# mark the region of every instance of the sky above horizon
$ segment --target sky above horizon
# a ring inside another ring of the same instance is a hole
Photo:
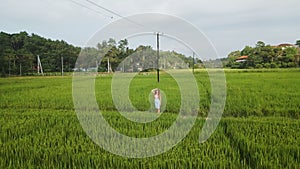
[[[175,16],[185,20],[204,33],[214,46],[220,57],[225,57],[231,52],[235,50],[242,50],[246,45],[250,46],[254,46],[258,40],[271,45],[277,45],[281,43],[288,43],[295,44],[296,40],[300,39],[300,24],[299,20],[300,16],[299,10],[300,4],[300,0],[265,0],[267,1],[257,0],[248,1],[240,0],[215,0],[205,1],[187,0],[183,1],[167,0],[162,1],[156,0],[125,0],[119,1],[97,0],[91,0],[99,5],[115,12],[123,16],[128,16],[141,13],[160,13]],[[63,40],[76,46],[84,46],[91,37],[98,31],[109,24],[121,18],[84,0],[28,0],[24,1],[14,0],[0,0],[1,4],[0,9],[0,21],[1,19],[0,31],[11,33],[17,33],[21,31],[37,34],[46,38]],[[153,42],[147,42],[148,35],[145,39],[139,38],[133,43],[129,40],[130,47],[136,47],[137,43],[143,41],[145,46],[148,44],[153,46],[155,39],[153,35]],[[175,50],[180,48],[171,49],[173,45],[164,45],[165,50]],[[189,55],[187,51],[177,51]]]

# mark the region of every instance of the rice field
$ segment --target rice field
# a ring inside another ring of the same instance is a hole
[[[211,96],[208,74],[204,71],[197,71],[194,75],[198,85],[200,98],[198,117],[192,129],[184,139],[170,150],[157,156],[142,158],[128,158],[112,154],[96,144],[84,131],[77,118],[72,99],[72,77],[13,77],[0,79],[0,168],[300,168],[300,162],[300,120],[300,69],[290,69],[286,70],[278,69],[270,71],[266,70],[226,70],[227,97],[223,117],[213,135],[205,143],[199,143],[199,136],[209,109]],[[156,120],[149,123],[141,124],[130,121],[120,115],[114,105],[111,93],[111,85],[112,75],[101,74],[96,77],[95,84],[95,94],[99,108],[107,121],[119,132],[129,136],[138,138],[147,137],[159,134],[168,129],[176,119],[180,108],[180,95],[179,88],[175,80],[166,73],[162,73],[160,83],[156,84],[156,74],[138,74],[130,83],[129,95],[132,103],[139,111],[147,111],[152,114],[152,104],[149,100],[149,93],[152,89],[157,87],[163,90],[167,99],[163,114]]]

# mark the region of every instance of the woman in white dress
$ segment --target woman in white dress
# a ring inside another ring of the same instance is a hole
[[[155,108],[157,109],[157,113],[160,113],[161,102],[161,98],[160,91],[159,89],[155,89],[154,92],[154,100]]]

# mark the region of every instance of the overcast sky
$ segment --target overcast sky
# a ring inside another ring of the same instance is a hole
[[[245,45],[254,46],[257,41],[261,40],[267,44],[276,45],[282,43],[295,43],[297,39],[300,39],[300,0],[253,0],[249,1],[241,0],[186,0],[182,1],[174,0],[124,0],[120,1],[112,0],[91,0],[96,3],[117,13],[123,16],[127,16],[147,12],[155,12],[177,16],[184,19],[195,26],[205,34],[213,44],[221,57],[226,57],[228,53],[234,50],[241,50]],[[118,19],[119,17],[95,6],[85,0],[0,0],[1,4],[0,9],[0,31],[11,33],[26,31],[30,34],[34,33],[47,38],[63,40],[77,46],[84,46],[89,39],[98,31],[110,23]]]

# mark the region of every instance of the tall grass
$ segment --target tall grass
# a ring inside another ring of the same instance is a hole
[[[46,77],[6,78],[0,79],[0,168],[300,168],[300,136],[298,130],[300,126],[299,116],[300,91],[299,87],[300,81],[300,73],[296,69],[290,71],[282,70],[260,72],[254,70],[242,71],[226,71],[227,89],[227,98],[224,116],[215,132],[205,143],[200,144],[198,140],[205,119],[200,117],[205,117],[209,109],[211,93],[208,74],[204,71],[197,71],[194,75],[199,87],[200,100],[199,117],[189,134],[176,146],[167,152],[157,156],[143,159],[126,158],[114,155],[106,151],[93,142],[82,129],[73,107],[72,96],[72,77]],[[151,89],[158,87],[165,92],[167,100],[165,111],[158,120],[145,124],[140,124],[132,122],[124,118],[117,112],[112,100],[111,91],[111,75],[98,76],[95,81],[96,86],[95,93],[98,105],[107,121],[119,132],[132,137],[148,137],[156,135],[168,129],[176,119],[181,100],[179,88],[175,80],[164,72],[158,85],[155,74],[137,75],[132,81],[130,86],[129,95],[133,105],[140,111],[147,111],[152,106],[149,96]]]
[[[245,72],[235,71],[226,71],[227,95],[224,116],[242,117],[255,116],[279,116],[296,118],[300,118],[300,87],[300,72],[295,70],[291,71],[282,70],[262,72],[252,71]],[[37,77],[28,77],[26,78],[4,78],[0,79],[0,108],[41,109],[56,109],[73,110],[72,93],[72,81],[71,77],[55,77],[49,78]],[[149,110],[152,103],[149,99],[150,91],[154,88],[159,88],[163,90],[167,100],[167,103],[164,111],[171,113],[178,113],[181,101],[181,94],[177,82],[170,75],[163,73],[159,84],[156,83],[156,74],[138,75],[131,81],[129,97],[132,103],[137,109],[142,111]],[[111,75],[107,75],[97,77],[95,83],[95,93],[100,110],[105,111],[109,111],[116,110],[112,99],[111,90]],[[203,117],[207,115],[210,105],[211,96],[210,85],[208,74],[205,71],[195,72],[195,78],[198,84],[200,99],[199,110],[198,114]]]

